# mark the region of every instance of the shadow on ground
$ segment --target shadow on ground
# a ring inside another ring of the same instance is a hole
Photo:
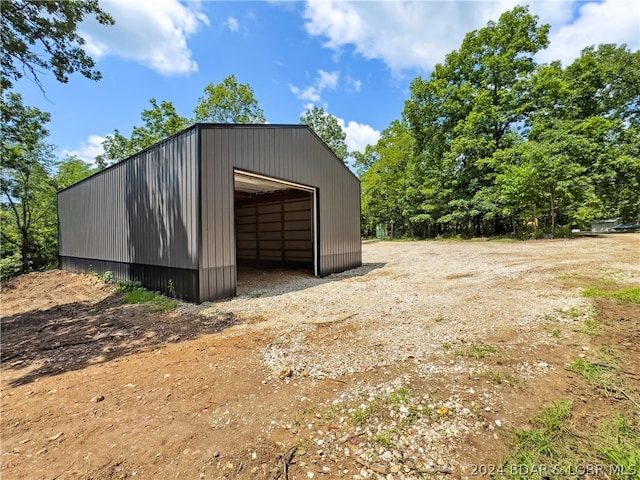
[[[192,314],[182,314],[150,312],[145,304],[133,305],[122,305],[122,295],[113,295],[97,303],[85,302],[68,303],[47,309],[38,309],[4,317],[1,321],[2,351],[0,357],[3,371],[13,370],[10,385],[15,386],[27,384],[41,377],[60,374],[64,372],[82,369],[89,365],[104,362],[162,345],[193,339],[201,335],[219,332],[241,321],[232,314],[221,314],[205,317]],[[16,370],[25,370],[23,375],[16,375]]]
[[[232,313],[215,312],[206,316],[197,314],[202,308],[182,303],[176,312],[161,313],[149,311],[149,306],[145,304],[131,305],[123,304],[123,294],[102,295],[102,301],[92,302],[87,300],[99,291],[89,288],[80,294],[81,300],[65,301],[72,286],[64,283],[75,277],[66,272],[46,272],[31,278],[43,281],[31,291],[27,292],[10,284],[5,285],[5,293],[17,298],[24,297],[28,310],[3,316],[0,323],[1,346],[0,361],[3,371],[8,373],[8,383],[12,386],[24,385],[43,377],[81,369],[93,364],[104,363],[119,357],[155,348],[162,345],[190,340],[202,335],[217,333],[244,321]],[[385,263],[370,263],[354,269],[320,279],[304,271],[277,269],[266,270],[251,269],[239,275],[238,295],[274,296],[365,275],[374,270],[384,267]],[[46,307],[36,302],[43,297],[47,288],[50,299]]]

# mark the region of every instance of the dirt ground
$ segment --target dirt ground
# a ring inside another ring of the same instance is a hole
[[[99,278],[59,271],[28,274],[1,286],[1,479],[55,479],[380,478],[473,478],[489,470],[478,466],[498,465],[511,446],[512,429],[526,427],[531,416],[557,398],[572,399],[574,417],[586,434],[595,430],[601,417],[616,410],[639,415],[640,383],[640,306],[582,297],[581,290],[593,284],[620,287],[640,285],[640,234],[624,234],[572,239],[522,242],[454,241],[364,243],[362,268],[318,280],[305,272],[247,271],[240,275],[239,297],[198,306],[180,303],[175,312],[153,313],[145,304],[129,305]],[[624,365],[627,396],[604,396],[565,366],[576,357],[591,358],[602,345],[615,348]],[[409,392],[410,400],[384,404],[389,412],[363,415],[381,398],[398,398],[399,391]],[[423,415],[408,428],[399,419],[410,410],[439,412],[435,417]],[[590,320],[600,326],[598,334],[585,330]]]

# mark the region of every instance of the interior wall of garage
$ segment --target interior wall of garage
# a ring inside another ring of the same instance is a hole
[[[201,217],[200,295],[203,300],[235,295],[236,282],[236,244],[235,240],[233,174],[234,168],[317,188],[318,242],[318,274],[324,276],[361,265],[360,214],[360,182],[308,126],[248,125],[200,125]]]
[[[263,265],[313,268],[313,228],[312,193],[294,190],[281,190],[274,192],[247,196],[237,193],[235,201],[236,256],[239,264]]]

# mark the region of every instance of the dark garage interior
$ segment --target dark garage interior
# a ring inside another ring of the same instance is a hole
[[[276,268],[295,268],[314,274],[314,198],[313,189],[243,172],[235,171],[234,176],[234,206],[236,238],[236,257],[239,276],[244,267],[265,269]]]

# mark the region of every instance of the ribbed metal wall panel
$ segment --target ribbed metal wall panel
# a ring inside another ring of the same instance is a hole
[[[317,188],[319,212],[319,273],[323,276],[361,265],[360,212],[360,184],[357,178],[343,165],[314,133],[307,126],[244,125],[201,125],[202,236],[200,291],[202,300],[219,298],[235,294],[235,279],[232,275],[215,276],[215,283],[211,271],[235,271],[235,236],[233,208],[233,170],[236,168]]]
[[[197,128],[191,128],[93,176],[60,192],[58,196],[60,239],[60,256],[151,266],[159,266],[191,270],[198,270],[198,191],[199,190]]]
[[[198,301],[198,270],[173,268],[164,266],[155,266],[117,262],[113,261],[68,257],[60,257],[60,268],[77,273],[88,273],[92,272],[101,273],[108,271],[112,272],[116,280],[135,279],[141,282],[146,288],[156,291],[161,291],[180,299],[190,301]]]
[[[235,200],[236,253],[238,262],[243,262],[306,266],[312,268],[313,255],[312,196],[307,192],[293,190],[256,196],[250,199]]]
[[[169,277],[173,268],[184,277],[179,283],[194,292],[181,292],[178,296],[202,301],[236,295],[236,244],[235,239],[233,173],[236,168],[317,188],[314,198],[318,206],[318,273],[325,275],[361,265],[360,222],[360,184],[356,177],[345,167],[310,129],[304,126],[236,125],[197,125],[59,193],[60,256],[69,267],[80,268],[87,265],[118,266],[116,270],[155,284],[153,288],[160,289],[151,278],[155,276],[170,279],[154,267],[166,267]],[[193,280],[190,271],[198,274]]]

